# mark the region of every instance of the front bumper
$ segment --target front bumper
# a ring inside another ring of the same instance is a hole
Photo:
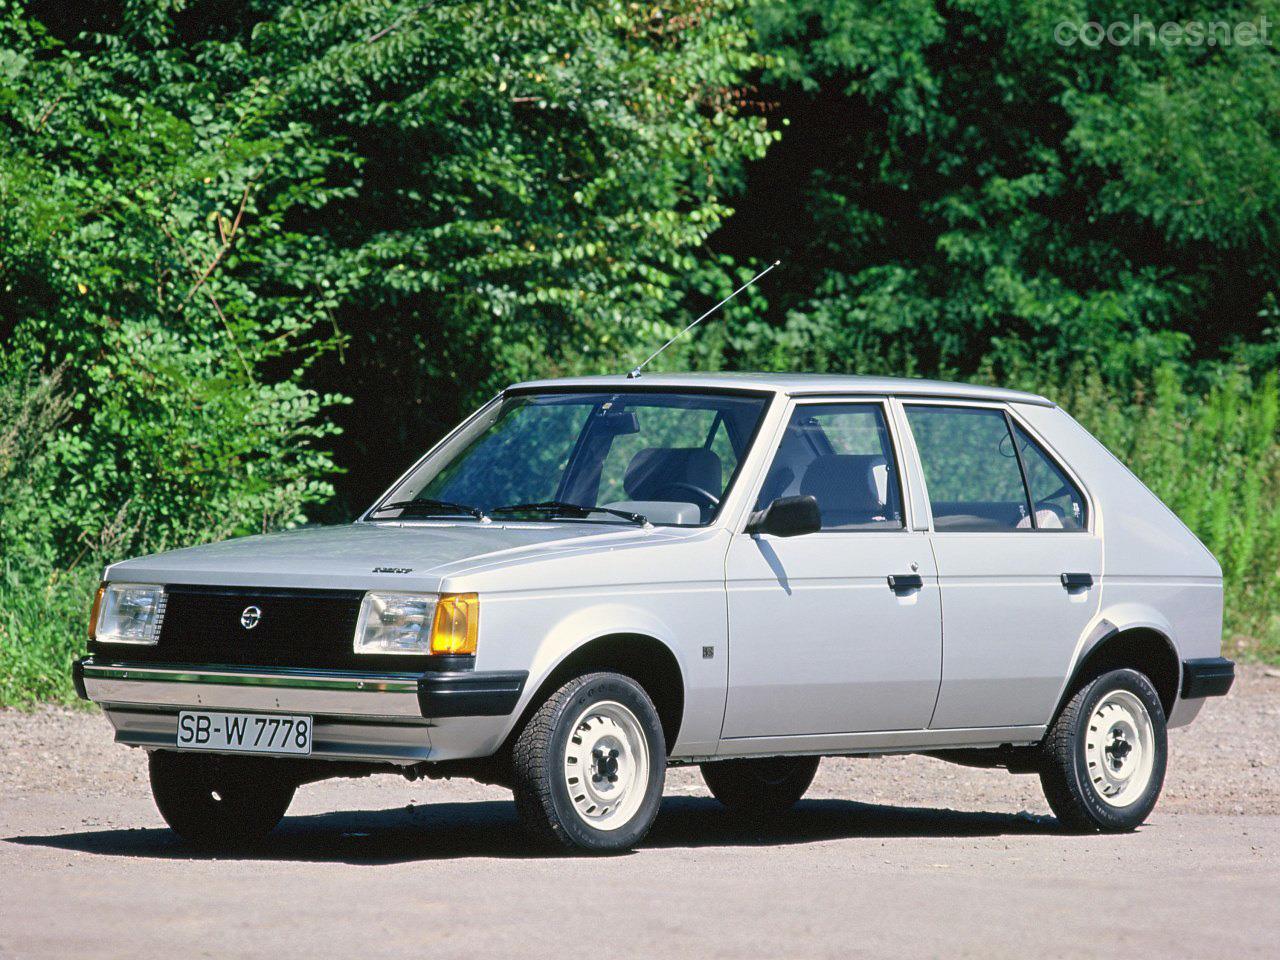
[[[402,763],[487,756],[497,749],[525,685],[528,673],[460,671],[413,673],[384,673],[172,664],[133,664],[90,657],[75,662],[73,676],[79,695],[100,704],[115,727],[117,742],[154,749],[174,746],[178,713],[182,710],[203,709],[300,714],[313,716],[313,758]]]

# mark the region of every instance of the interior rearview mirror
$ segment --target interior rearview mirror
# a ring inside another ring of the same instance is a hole
[[[597,429],[602,429],[607,436],[616,437],[635,434],[641,431],[636,413],[632,411],[620,411],[618,412],[603,412],[597,415],[596,423]]]
[[[821,529],[821,514],[816,498],[812,495],[777,498],[767,507],[753,515],[747,527],[747,533],[765,533],[780,537],[791,537],[816,532]]]

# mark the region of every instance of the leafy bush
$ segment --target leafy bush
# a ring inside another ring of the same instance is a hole
[[[712,244],[717,251],[764,253],[785,263],[769,285],[767,306],[755,319],[850,367],[973,374],[983,362],[1048,361],[1054,370],[1089,363],[1117,384],[1150,377],[1161,364],[1221,359],[1221,349],[1251,343],[1255,371],[1277,366],[1280,354],[1274,299],[1280,286],[1280,116],[1270,106],[1280,95],[1274,44],[1061,44],[1054,32],[1064,22],[1125,20],[1112,6],[1023,1],[941,3],[926,0],[757,0],[757,45],[769,58],[759,96],[786,125],[781,141],[747,171],[748,191]],[[1141,18],[1158,24],[1206,17],[1205,8],[1177,0],[1144,3]],[[1211,19],[1235,23],[1276,22],[1274,3],[1221,5]]]
[[[145,342],[112,354],[119,365],[106,364],[103,381],[86,380],[77,394],[65,366],[38,380],[0,371],[0,543],[0,703],[67,695],[71,654],[82,649],[88,603],[104,564],[127,556],[301,522],[303,506],[332,493],[323,476],[330,468],[327,456],[307,445],[328,431],[312,423],[318,400],[290,385],[250,389],[208,376],[199,357],[167,340],[162,350],[147,351]]]
[[[334,433],[318,414],[339,401],[301,385],[305,368],[335,340],[321,324],[323,300],[302,302],[287,286],[262,284],[262,264],[295,254],[299,236],[285,228],[283,209],[267,200],[282,182],[263,177],[270,156],[296,147],[288,131],[256,137],[257,108],[243,101],[212,110],[198,94],[201,82],[136,62],[108,43],[104,56],[84,58],[5,5],[0,11],[0,128],[0,369],[0,703],[67,694],[70,652],[81,647],[87,604],[103,564],[125,556],[302,522],[306,507],[331,496],[332,459],[318,442]]]
[[[123,556],[303,522],[335,494],[330,482],[343,464],[376,462],[391,476],[481,392],[517,376],[588,369],[605,357],[620,365],[635,330],[651,340],[674,329],[679,275],[728,211],[723,201],[746,157],[759,157],[774,136],[761,118],[745,116],[735,86],[757,63],[739,0],[683,0],[658,8],[630,3],[340,2],[12,4],[0,0],[0,376],[9,417],[57,419],[57,428],[15,431],[35,459],[0,508],[5,577],[0,587],[0,700],[65,694],[67,657],[79,644],[85,599],[102,564]],[[389,479],[366,466],[353,481],[356,502]],[[339,447],[340,426],[351,426],[358,442]],[[31,372],[56,370],[53,381],[32,381]],[[344,415],[344,394],[361,406]]]
[[[67,688],[67,671],[72,652],[82,645],[86,604],[98,572],[88,567],[53,572],[58,552],[56,529],[50,521],[51,502],[62,466],[58,429],[65,424],[72,406],[60,392],[63,370],[43,378],[0,379],[0,704],[65,696]],[[86,544],[86,553],[96,547],[108,546],[116,531],[103,530],[104,543]]]
[[[1280,511],[1275,507],[1280,500],[1280,378],[1272,371],[1256,383],[1239,371],[1228,372],[1202,396],[1190,391],[1173,367],[1160,368],[1149,388],[1140,386],[1129,398],[1107,388],[1096,373],[1070,377],[1056,398],[1177,513],[1218,558],[1224,572],[1226,648],[1274,660],[1280,657]]]

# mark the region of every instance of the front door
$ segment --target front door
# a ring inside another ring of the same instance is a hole
[[[934,527],[933,538],[941,584],[945,637],[942,685],[931,727],[941,729],[1043,725],[1049,721],[1076,648],[1099,608],[1102,541],[1092,532],[1087,502],[1078,484],[1008,411],[997,405],[907,403],[905,407],[927,486]]]
[[[740,534],[732,541],[727,560],[729,619],[729,687],[723,731],[724,739],[821,735],[925,728],[934,708],[941,674],[941,615],[937,575],[927,535],[908,531],[903,500],[903,483],[883,402],[796,402],[757,501],[759,509],[781,496],[811,495],[817,498],[823,521],[821,532],[791,538]]]

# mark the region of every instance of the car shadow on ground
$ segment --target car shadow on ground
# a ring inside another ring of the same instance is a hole
[[[346,863],[366,865],[481,857],[526,858],[556,855],[534,845],[521,833],[513,802],[487,801],[446,803],[287,817],[265,842],[255,849],[229,855],[237,859]],[[834,799],[804,800],[791,811],[762,823],[735,818],[710,798],[667,797],[643,848],[741,847],[786,845],[835,840],[898,837],[963,838],[1015,835],[1061,835],[1056,819],[1023,813],[1009,814],[873,805]],[[183,842],[167,828],[101,829],[43,836],[11,836],[5,842],[113,856],[183,859],[227,859],[228,855],[209,855]]]

